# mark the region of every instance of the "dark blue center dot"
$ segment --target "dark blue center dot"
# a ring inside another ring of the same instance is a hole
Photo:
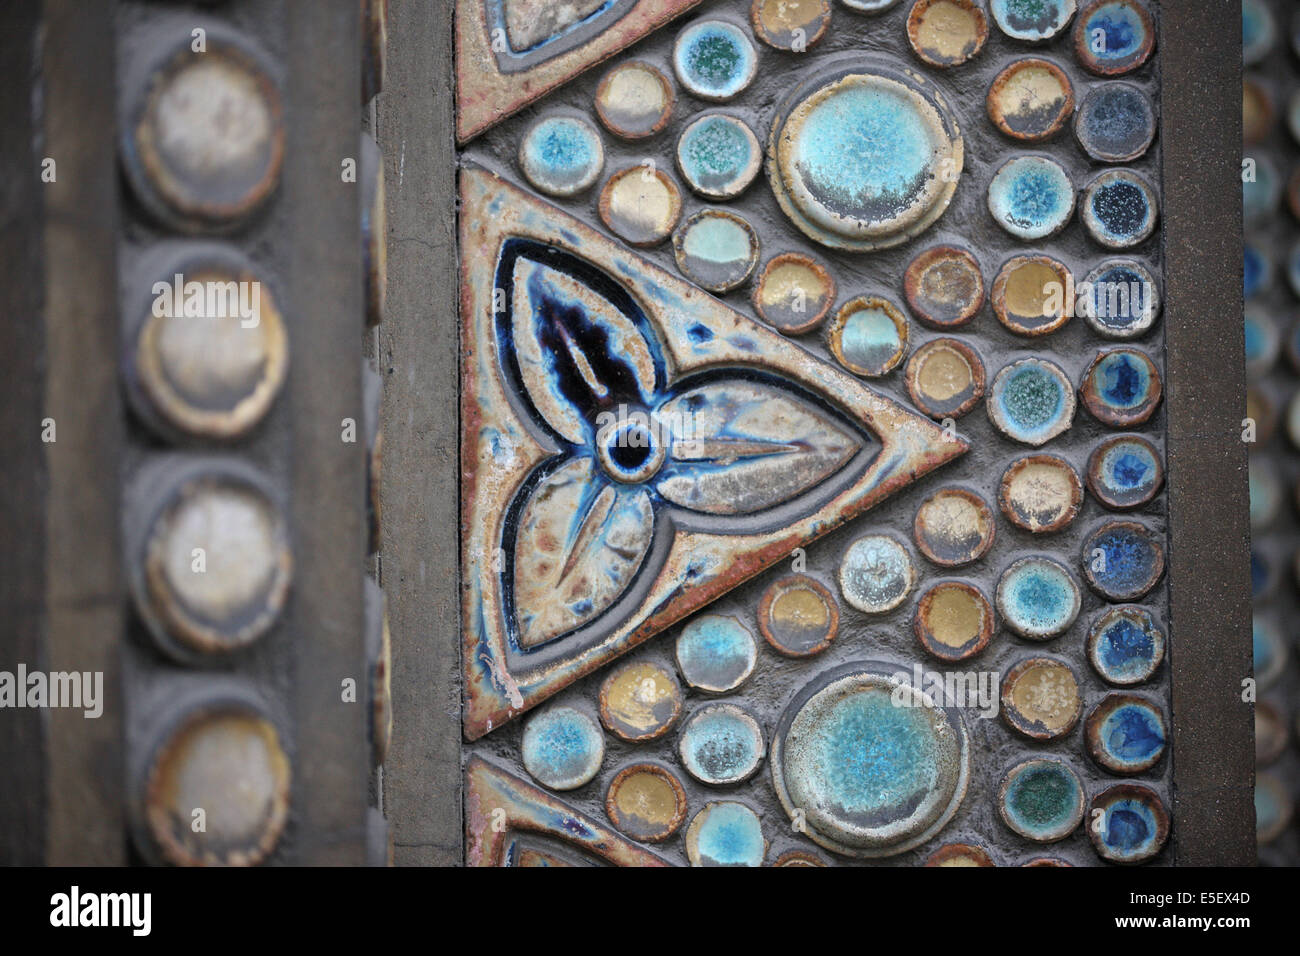
[[[666,458],[666,448],[655,428],[636,422],[622,425],[609,431],[598,447],[598,453],[605,470],[613,479],[622,483],[641,483],[654,476],[662,466]]]
[[[1082,558],[1083,569],[1089,584],[1098,594],[1112,601],[1134,600],[1149,592],[1164,572],[1164,549],[1154,532],[1137,522],[1113,522],[1100,527],[1085,543]]]

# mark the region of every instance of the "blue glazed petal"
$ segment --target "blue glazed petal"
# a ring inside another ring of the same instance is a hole
[[[1053,160],[1037,156],[1023,156],[1009,161],[995,175],[988,188],[988,206],[995,220],[1012,235],[1024,240],[1040,239],[1054,234],[1064,228],[1073,214],[1075,201],[1074,188],[1064,169]]]
[[[679,81],[689,92],[701,98],[713,101],[729,100],[742,92],[752,81],[756,72],[757,54],[744,32],[726,21],[710,20],[693,23],[679,34],[673,51],[673,65]]]

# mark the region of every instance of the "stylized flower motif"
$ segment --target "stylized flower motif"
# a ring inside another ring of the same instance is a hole
[[[682,523],[659,520],[674,512],[735,534],[737,521],[794,500],[842,470],[870,441],[849,423],[789,384],[751,369],[719,369],[669,382],[668,360],[645,312],[620,284],[588,262],[541,243],[514,239],[504,248],[498,269],[497,339],[503,364],[521,403],[561,451],[534,470],[515,495],[506,523],[504,581],[514,640],[520,649],[528,650],[591,625],[627,595],[637,576],[668,553],[656,540]],[[712,336],[708,328],[688,326],[687,335]]]

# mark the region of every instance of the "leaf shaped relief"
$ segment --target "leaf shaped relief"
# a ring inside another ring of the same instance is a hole
[[[681,507],[713,515],[750,514],[779,504],[806,492],[844,467],[863,446],[860,439],[822,410],[802,401],[778,387],[758,382],[740,380],[717,382],[690,389],[662,405],[655,415],[672,433],[668,461],[654,486],[664,498]]]
[[[536,484],[520,516],[514,544],[514,603],[519,645],[524,648],[535,647],[592,621],[618,600],[639,570],[650,547],[653,531],[653,515],[649,494],[640,486],[621,486],[599,480],[591,457],[571,459]]]

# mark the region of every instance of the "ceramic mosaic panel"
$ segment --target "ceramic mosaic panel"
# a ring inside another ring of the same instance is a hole
[[[561,811],[645,845],[668,864],[1030,863],[1160,862],[1171,820],[1165,547],[1162,277],[1156,15],[1142,3],[902,3],[868,17],[845,2],[702,2],[686,16],[619,44],[609,60],[478,134],[461,152],[462,581],[468,793],[487,775],[507,819]],[[479,83],[460,61],[461,114],[507,116],[523,103]],[[577,846],[475,856],[497,864],[583,853]],[[490,811],[467,814],[467,847],[483,847]]]
[[[1244,136],[1243,197],[1245,217],[1244,281],[1249,414],[1257,427],[1250,463],[1255,674],[1260,690],[1256,709],[1257,829],[1261,864],[1294,865],[1300,861],[1300,847],[1293,821],[1295,800],[1300,791],[1300,766],[1295,749],[1300,692],[1295,661],[1294,622],[1297,611],[1299,525],[1296,519],[1296,492],[1300,471],[1300,406],[1297,402],[1296,375],[1300,368],[1300,353],[1296,347],[1295,307],[1300,293],[1300,197],[1295,176],[1300,159],[1300,77],[1295,65],[1296,36],[1290,4],[1243,2],[1243,122]]]

